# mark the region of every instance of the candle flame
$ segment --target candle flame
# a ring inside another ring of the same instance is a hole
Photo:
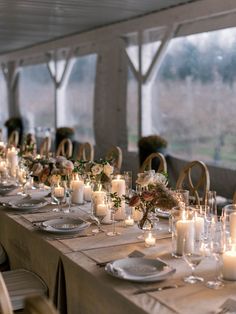
[[[181,213],[181,218],[182,220],[186,220],[187,216],[186,218],[186,211],[184,208]]]

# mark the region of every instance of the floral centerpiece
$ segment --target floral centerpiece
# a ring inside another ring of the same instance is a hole
[[[26,157],[25,162],[26,166],[28,167],[32,175],[35,179],[37,181],[41,183],[43,183],[47,185],[58,182],[59,179],[69,177],[67,176],[71,175],[74,169],[74,165],[72,161],[66,159],[65,157],[60,156],[56,158],[43,159],[27,158]]]
[[[165,175],[160,173],[156,173],[152,170],[142,173],[138,174],[138,178],[136,182],[138,186],[138,190],[128,201],[130,207],[135,207],[135,209],[143,212],[143,217],[139,223],[141,230],[147,221],[151,224],[149,217],[149,212],[155,212],[155,208],[162,208],[166,210],[178,205],[179,201],[175,196],[174,192],[168,189],[167,185],[168,183],[167,179]]]
[[[76,172],[80,174],[81,175],[89,177],[94,183],[101,184],[109,184],[111,180],[111,177],[113,173],[114,169],[112,165],[110,165],[109,161],[105,160],[93,161],[83,161],[79,160],[74,162],[74,172]]]

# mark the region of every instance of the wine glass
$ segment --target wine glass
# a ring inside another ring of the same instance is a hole
[[[204,257],[205,253],[205,245],[203,241],[201,239],[200,241],[195,239],[193,239],[191,243],[188,241],[187,236],[183,238],[183,254],[182,256],[185,262],[189,265],[191,269],[191,273],[190,276],[184,277],[184,282],[191,283],[189,284],[194,284],[198,282],[202,282],[205,280],[201,277],[197,276],[194,274],[195,270],[199,264],[200,264]]]
[[[217,221],[217,209],[216,192],[214,191],[208,191],[206,195],[204,210],[205,212],[206,230],[206,239],[210,238],[211,235],[209,233],[211,229],[211,225],[213,221]]]
[[[132,189],[132,171],[124,171],[123,176],[124,174],[124,178],[126,185],[126,196],[129,196],[130,192]]]
[[[119,209],[113,206],[111,208],[112,227],[112,230],[108,232],[107,233],[108,236],[116,236],[122,234],[116,230],[115,212]]]
[[[224,250],[224,230],[222,221],[212,221],[211,228],[211,237],[209,243],[209,251],[211,255],[215,260],[215,275],[213,280],[211,280],[207,281],[206,285],[208,288],[215,289],[219,289],[223,287],[224,285],[222,281],[219,278],[220,258]]]
[[[71,209],[72,201],[72,188],[71,188],[69,180],[66,181],[63,181],[63,185],[65,189],[65,199],[66,203],[68,206],[69,207],[64,210],[64,213],[70,213]]]
[[[66,191],[66,190],[63,183],[57,183],[57,184],[53,186],[52,191],[52,195],[54,200],[56,200],[58,204],[58,208],[53,209],[53,211],[59,212],[62,211],[62,204],[65,199]]]
[[[122,234],[116,230],[116,223],[115,216],[116,212],[120,209],[116,207],[115,207],[110,196],[107,197],[107,202],[111,212],[112,228],[112,230],[106,233],[108,237],[109,236],[116,236]]]

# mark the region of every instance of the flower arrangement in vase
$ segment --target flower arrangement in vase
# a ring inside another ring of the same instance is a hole
[[[170,209],[173,207],[178,205],[178,200],[173,192],[167,186],[168,182],[166,176],[163,174],[151,170],[143,173],[138,174],[138,179],[136,180],[137,186],[137,190],[131,198],[127,199],[128,203],[130,207],[135,207],[135,209],[141,211],[143,214],[143,216],[139,223],[139,226],[142,230],[146,224],[152,225],[151,219],[149,217],[150,212],[155,212],[155,209],[158,208]]]

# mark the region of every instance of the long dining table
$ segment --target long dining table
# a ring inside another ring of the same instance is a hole
[[[236,282],[225,282],[223,288],[216,290],[207,288],[204,283],[190,284],[184,283],[183,277],[190,273],[190,268],[183,259],[172,257],[171,235],[168,229],[168,219],[160,219],[155,232],[156,240],[156,246],[146,247],[143,240],[138,238],[141,232],[137,225],[127,227],[123,222],[117,223],[117,229],[121,234],[110,238],[106,233],[113,226],[109,225],[102,225],[102,230],[96,233],[93,232],[96,226],[92,224],[89,228],[81,233],[71,235],[63,234],[53,234],[40,230],[39,226],[40,222],[50,219],[61,217],[70,217],[88,219],[92,206],[88,203],[83,205],[73,206],[70,213],[54,212],[55,205],[48,205],[40,209],[23,211],[12,209],[2,205],[0,212],[0,242],[6,251],[9,259],[11,269],[25,268],[32,271],[39,275],[47,285],[49,296],[55,303],[62,314],[71,314],[80,313],[84,314],[125,313],[159,313],[163,314],[178,313],[217,313],[224,302],[230,299],[235,299]],[[108,261],[129,257],[132,252],[141,253],[147,258],[160,259],[176,269],[175,273],[164,281],[151,283],[139,283],[115,278],[104,271],[104,264]],[[197,268],[197,274],[203,276],[205,281],[214,278],[215,268],[215,262],[212,258],[206,257]],[[163,286],[173,286],[173,288],[160,291],[154,289]],[[17,196],[0,197],[2,203]],[[144,291],[152,287],[154,291],[146,292]],[[134,294],[138,290],[144,290],[139,294]]]

